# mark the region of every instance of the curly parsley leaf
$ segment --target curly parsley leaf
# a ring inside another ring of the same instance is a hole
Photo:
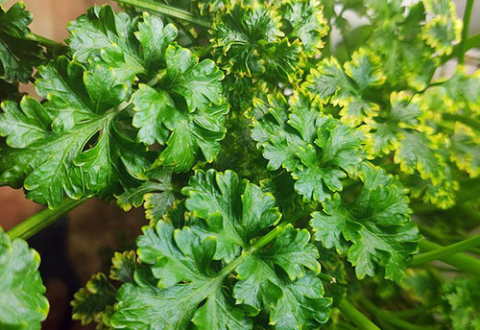
[[[80,16],[77,20],[70,23],[68,28],[70,33],[70,37],[68,41],[70,47],[73,53],[73,58],[80,63],[85,63],[89,61],[93,61],[114,69],[120,81],[125,81],[132,80],[135,75],[146,72],[145,67],[146,63],[139,52],[140,45],[134,34],[135,29],[138,21],[132,18],[126,13],[121,13],[115,14],[110,6],[94,6],[88,10],[87,14]]]
[[[309,243],[311,235],[305,230],[299,230],[295,229],[291,226],[286,226],[277,236],[272,245],[253,255],[249,253],[243,254],[244,261],[239,267],[237,271],[238,275],[240,281],[235,285],[233,293],[237,301],[250,306],[258,313],[264,306],[273,309],[277,306],[278,300],[282,298],[286,293],[282,287],[285,283],[283,277],[275,271],[275,267],[281,268],[292,282],[296,283],[298,279],[302,279],[308,272],[305,270],[310,270],[316,273],[320,273],[320,265],[317,260],[319,256],[316,247]]]
[[[262,104],[257,101],[258,113],[260,118],[253,121],[252,137],[263,150],[264,157],[269,160],[268,166],[270,170],[275,170],[282,166],[288,171],[292,173],[292,177],[296,180],[295,187],[296,191],[306,198],[321,201],[328,197],[331,192],[342,190],[341,180],[361,161],[360,138],[358,132],[330,117],[320,114],[320,109],[307,95],[299,93],[294,95],[290,100],[290,109],[283,96],[270,97],[267,104]]]
[[[210,163],[220,150],[219,142],[225,137],[225,116],[228,112],[228,104],[222,104],[220,80],[224,77],[212,61],[206,60],[198,64],[198,59],[185,49],[172,47],[167,49],[166,55],[167,63],[167,73],[160,83],[165,89],[155,89],[147,85],[141,84],[133,97],[134,108],[135,112],[133,125],[139,128],[138,139],[147,144],[152,144],[156,141],[167,146],[160,155],[159,163],[168,166],[174,166],[177,171],[185,171],[190,169],[201,152],[205,159]],[[184,96],[188,107],[182,106],[182,103],[173,101],[176,95]],[[169,90],[175,94],[171,95]]]
[[[442,0],[425,0],[423,1],[426,11],[433,16],[422,28],[421,37],[426,40],[427,44],[437,51],[441,55],[449,55],[453,50],[454,44],[459,42],[461,38],[462,23],[457,17],[455,11],[455,6],[453,2]]]
[[[139,261],[149,270],[141,275],[137,271],[134,276],[134,283],[127,283],[120,288],[117,298],[116,310],[111,320],[113,328],[149,329],[153,327],[180,329],[191,327],[197,329],[252,329],[254,320],[252,316],[260,314],[270,314],[271,324],[277,329],[313,329],[328,320],[331,299],[325,298],[322,283],[315,275],[320,271],[317,249],[310,242],[310,235],[306,229],[299,230],[290,225],[283,225],[275,228],[279,215],[274,206],[275,202],[270,195],[261,193],[260,188],[240,179],[232,172],[218,173],[212,170],[205,172],[197,172],[184,192],[188,195],[186,205],[191,215],[188,225],[177,229],[170,223],[162,220],[150,227],[144,227],[144,233],[137,241]],[[228,240],[232,240],[231,245],[237,245],[236,236],[242,241],[232,258],[217,262],[217,252]],[[267,240],[261,237],[267,228],[271,229]],[[236,233],[214,231],[226,228]]]
[[[41,327],[40,323],[46,319],[49,309],[49,304],[45,296],[45,290],[38,269],[40,263],[40,259],[37,252],[29,248],[25,241],[18,239],[11,241],[7,234],[0,228],[0,278],[3,278],[0,282],[0,325],[2,329],[11,330],[21,329],[24,330],[39,330]]]
[[[199,329],[246,329],[251,329],[250,322],[240,310],[227,301],[222,290],[222,280],[225,275],[211,273],[209,267],[216,249],[216,241],[212,236],[203,240],[189,228],[174,231],[173,225],[161,220],[154,228],[144,228],[144,235],[138,241],[139,248],[138,252],[140,260],[148,264],[153,264],[152,272],[159,280],[159,288],[151,287],[140,287],[129,284],[124,285],[119,292],[117,310],[112,319],[113,327],[127,325],[135,329],[147,329],[152,326],[161,326],[181,329],[186,327],[192,319]],[[144,316],[133,319],[127,315],[140,312]],[[142,312],[142,308],[145,304],[154,307]],[[204,305],[199,307],[201,301],[205,301]],[[133,299],[139,296],[143,299]],[[205,313],[210,313],[208,319]]]
[[[248,246],[249,242],[263,230],[277,223],[281,216],[275,205],[275,200],[271,194],[263,193],[259,187],[238,178],[236,172],[228,171],[219,174],[212,170],[205,172],[197,171],[195,176],[191,178],[189,185],[183,189],[183,193],[187,195],[186,208],[205,222],[199,221],[196,228],[206,234],[215,236],[217,240],[215,259],[234,260],[241,248]]]
[[[480,326],[480,299],[479,293],[480,283],[478,279],[471,279],[459,278],[448,281],[442,288],[443,294],[443,299],[445,302],[445,308],[442,312],[445,318],[449,320],[454,330],[477,330]]]
[[[319,325],[324,324],[329,320],[330,312],[331,298],[324,298],[324,291],[323,286],[319,278],[310,275],[306,275],[297,281],[286,285],[283,290],[285,298],[281,300],[272,312],[271,320],[275,325],[275,329],[281,330],[298,329],[314,329],[319,327]]]
[[[323,202],[323,212],[313,212],[311,224],[315,233],[315,238],[323,243],[325,247],[330,248],[335,247],[339,253],[346,253],[349,260],[355,268],[357,278],[362,279],[366,276],[373,276],[379,272],[379,267],[385,268],[385,278],[399,282],[405,272],[410,255],[415,252],[417,242],[420,238],[417,228],[410,219],[409,215],[408,200],[405,190],[396,179],[386,174],[382,169],[365,164],[360,171],[364,185],[360,193],[354,202],[347,204],[343,201],[339,194],[335,194],[333,199],[328,199]]]
[[[33,18],[31,13],[25,10],[25,4],[21,2],[17,2],[6,12],[3,7],[0,7],[0,78],[11,83],[18,81],[26,83],[31,76],[34,68],[43,63],[45,59],[42,48],[37,41],[33,40],[32,35],[28,27]]]
[[[48,99],[43,105],[28,96],[20,103],[21,110],[12,103],[4,103],[4,113],[0,115],[5,122],[15,123],[15,126],[1,125],[0,135],[7,137],[7,145],[1,146],[3,155],[0,161],[0,176],[12,186],[19,186],[23,184],[28,191],[27,196],[39,203],[47,203],[52,207],[58,206],[62,201],[64,193],[71,198],[77,199],[87,195],[102,195],[117,191],[122,183],[140,177],[145,169],[149,168],[153,160],[142,145],[137,144],[121,132],[119,124],[125,121],[122,103],[126,94],[126,85],[117,85],[114,71],[96,67],[91,71],[85,71],[80,65],[61,57],[57,62],[39,69],[40,75],[36,85],[38,93]]]
[[[342,122],[355,126],[377,115],[379,106],[373,102],[369,101],[368,94],[371,90],[383,84],[385,77],[381,70],[380,59],[372,51],[362,48],[352,54],[351,61],[344,63],[344,70],[335,58],[326,59],[319,63],[317,69],[313,69],[307,78],[304,87],[322,102],[326,103],[330,102],[341,107],[340,116]]]
[[[109,278],[120,281],[125,282],[123,283],[129,282],[133,282],[135,270],[136,270],[137,262],[135,251],[124,251],[123,253],[115,252],[114,256],[112,259],[112,265],[110,271]]]
[[[280,10],[283,22],[284,21],[288,23],[288,29],[292,31],[287,35],[290,39],[297,38],[301,41],[303,48],[307,54],[313,54],[318,53],[319,49],[323,48],[324,43],[323,43],[322,39],[328,32],[327,22],[324,17],[322,11],[318,9],[321,6],[319,2],[315,0],[308,0],[306,1],[289,1],[282,3]]]
[[[229,74],[233,72],[238,80],[244,77],[260,77],[264,80],[277,84],[279,80],[285,82],[291,81],[298,73],[298,66],[301,50],[299,42],[291,42],[288,38],[284,38],[284,34],[281,30],[280,16],[267,4],[261,4],[256,2],[252,4],[245,4],[237,0],[233,5],[225,6],[220,15],[216,16],[212,28],[212,36],[215,49],[218,54],[218,62]]]
[[[432,97],[436,97],[440,96],[443,103],[441,109],[446,112],[453,113],[458,113],[460,108],[472,111],[476,113],[480,113],[480,70],[471,75],[467,75],[464,68],[459,68],[449,79],[442,81],[436,81],[439,85],[432,88],[428,91]]]
[[[212,162],[220,149],[219,141],[225,137],[225,115],[229,111],[222,94],[222,81],[224,76],[211,59],[201,61],[187,49],[179,47],[174,43],[178,31],[172,24],[164,26],[161,20],[146,13],[140,18],[132,18],[124,13],[115,14],[109,6],[95,7],[70,25],[70,45],[77,60],[101,65],[113,69],[119,79],[129,85],[135,80],[139,81],[138,89],[133,93],[134,113],[133,126],[139,129],[137,140],[151,146],[156,142],[166,146],[158,159],[158,164],[174,167],[177,172],[184,172],[189,170],[199,158],[203,157],[208,162]]]
[[[128,211],[133,207],[137,208],[144,205],[146,212],[146,218],[154,222],[158,221],[173,204],[176,198],[174,194],[174,188],[172,182],[172,169],[160,167],[148,171],[144,176],[146,180],[140,182],[140,184],[134,187],[127,188],[121,195],[117,196],[117,205],[126,211]]]
[[[456,122],[454,128],[454,132],[450,138],[452,153],[450,157],[452,161],[456,164],[458,168],[468,173],[472,177],[476,177],[480,175],[480,133],[469,126]]]
[[[85,287],[81,289],[74,295],[74,299],[71,304],[73,308],[73,313],[72,318],[75,320],[80,320],[83,326],[94,322],[101,324],[102,320],[102,316],[106,309],[112,306],[115,302],[116,290],[103,273],[98,273],[91,278],[87,283]]]
[[[390,94],[390,104],[381,114],[378,120],[370,121],[365,127],[368,131],[366,144],[370,158],[388,155],[394,151],[393,161],[399,165],[402,172],[411,176],[418,176],[420,180],[418,184],[411,186],[412,196],[418,197],[423,195],[424,199],[443,208],[450,207],[454,202],[453,196],[455,189],[456,183],[449,184],[449,181],[455,182],[451,176],[451,170],[446,161],[445,151],[445,145],[438,141],[442,138],[432,134],[432,130],[425,125],[426,117],[426,109],[417,99],[403,92],[397,93]],[[408,181],[415,183],[413,179]]]

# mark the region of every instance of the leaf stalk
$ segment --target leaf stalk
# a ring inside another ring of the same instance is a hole
[[[207,28],[211,27],[211,23],[205,20],[198,18],[194,16],[188,12],[174,7],[159,3],[148,0],[114,0],[115,2],[132,6],[167,16],[175,18],[189,22],[200,26],[207,27]]]
[[[26,240],[39,232],[48,226],[73,209],[85,202],[89,198],[85,198],[78,200],[67,199],[62,202],[60,206],[54,209],[45,209],[28,218],[24,221],[19,224],[8,231],[7,233],[12,240],[19,238]]]
[[[480,235],[477,235],[461,241],[448,246],[416,255],[414,255],[410,265],[417,265],[440,259],[445,256],[447,256],[465,251],[469,249],[480,245]]]
[[[377,326],[364,315],[359,311],[347,300],[343,299],[338,305],[338,309],[353,323],[361,330],[382,330]]]
[[[367,300],[362,300],[362,304],[374,315],[376,319],[382,320],[387,323],[394,325],[398,328],[406,330],[425,330],[426,326],[424,325],[416,325],[411,323],[396,316],[391,312],[386,310],[382,310],[369,301]]]
[[[474,3],[474,0],[467,0],[465,11],[463,18],[463,22],[462,37],[461,42],[459,46],[459,64],[464,64],[465,60],[466,45],[465,45],[468,37],[468,33],[470,21]]]
[[[424,239],[419,242],[420,251],[425,252],[433,251],[437,250],[441,250],[443,252],[438,256],[436,256],[436,260],[439,260],[466,272],[476,276],[480,278],[480,260],[470,256],[460,253],[455,253],[455,251],[458,251],[458,247],[451,248],[454,252],[446,253],[442,246]],[[474,240],[469,242],[469,244],[474,244],[474,243],[478,245],[478,241]],[[464,245],[460,251],[462,251],[466,249]],[[448,248],[447,252],[451,250]]]

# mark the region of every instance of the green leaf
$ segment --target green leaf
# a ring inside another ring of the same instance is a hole
[[[115,14],[110,6],[105,5],[101,7],[97,5],[88,10],[87,14],[79,17],[76,21],[72,21],[68,27],[70,35],[68,42],[73,54],[73,58],[81,63],[85,63],[89,61],[95,61],[115,70],[116,74],[120,81],[132,80],[135,75],[146,72],[144,67],[149,61],[145,62],[142,56],[139,52],[140,45],[134,34],[138,21],[132,18],[125,13],[121,13]],[[149,26],[146,22],[146,30]],[[142,45],[149,49],[148,45]]]
[[[418,2],[408,7],[402,6],[400,2],[393,3],[389,6],[382,2],[378,2],[379,5],[385,7],[380,10],[374,9],[377,13],[373,25],[373,30],[368,41],[372,50],[381,57],[381,64],[389,85],[399,87],[403,90],[405,84],[419,90],[427,87],[430,82],[436,67],[437,66],[433,60],[435,49],[431,48],[422,38],[422,31],[425,27],[426,14],[423,2]]]
[[[360,137],[358,132],[342,124],[338,120],[320,114],[321,108],[310,100],[307,95],[299,93],[294,95],[290,100],[290,109],[288,109],[286,100],[281,97],[269,98],[268,104],[263,105],[256,101],[257,107],[265,107],[268,112],[253,122],[252,138],[258,142],[260,147],[264,149],[263,155],[269,162],[269,170],[275,170],[282,166],[288,171],[292,172],[292,176],[296,181],[295,190],[307,199],[322,201],[329,196],[330,192],[342,190],[341,179],[346,177],[346,173],[351,173],[356,165],[361,161]],[[258,109],[258,113],[262,113],[262,109]]]
[[[159,143],[165,146],[160,154],[157,165],[173,166],[176,172],[186,172],[201,158],[211,163],[220,150],[220,142],[225,136],[225,116],[228,111],[228,105],[224,102],[221,80],[225,77],[211,59],[201,61],[187,49],[177,46],[173,42],[177,35],[177,29],[171,25],[164,26],[161,20],[146,13],[140,18],[132,18],[124,13],[115,14],[109,6],[95,7],[70,25],[70,45],[73,50],[75,59],[81,62],[91,62],[113,70],[118,80],[130,86],[133,81],[138,81],[138,90],[134,91],[133,97],[134,111],[133,126],[139,129],[137,140],[148,145]]]
[[[424,0],[425,10],[433,16],[422,28],[422,38],[426,40],[426,43],[441,55],[449,55],[453,50],[453,45],[461,41],[462,22],[456,17],[455,7],[454,3],[446,0]]]
[[[144,228],[144,235],[138,241],[138,254],[141,261],[153,265],[152,272],[159,280],[159,288],[138,286],[131,284],[125,284],[119,291],[118,297],[117,310],[112,319],[112,325],[116,328],[144,329],[159,328],[185,329],[192,319],[198,329],[251,329],[251,324],[241,311],[227,301],[222,290],[222,283],[226,274],[220,273],[215,274],[211,273],[209,266],[215,253],[216,241],[212,236],[202,239],[189,228],[174,231],[173,225],[160,220],[155,228]],[[198,306],[204,300],[203,306]]]
[[[319,63],[317,68],[311,70],[311,74],[307,78],[304,87],[322,102],[326,102],[330,97],[335,96],[335,104],[342,104],[347,103],[351,95],[355,93],[355,89],[351,84],[349,80],[338,61],[334,58],[326,59]]]
[[[453,135],[451,137],[451,143],[452,153],[450,157],[453,162],[455,162],[458,168],[468,173],[472,177],[476,177],[480,175],[480,136],[479,132],[466,125],[456,122]]]
[[[318,274],[320,271],[320,265],[316,259],[318,258],[318,252],[314,245],[310,244],[310,235],[308,231],[295,229],[289,225],[281,230],[271,246],[267,247],[260,251],[255,255],[248,253],[243,253],[243,263],[239,266],[237,270],[239,281],[235,286],[233,293],[237,303],[247,304],[253,309],[253,313],[256,314],[263,308],[269,309],[272,314],[272,323],[277,308],[283,304],[288,292],[284,287],[289,285],[289,282],[295,283],[295,281],[304,277],[310,277],[310,274]],[[278,273],[274,267],[280,267],[288,277],[290,281],[285,280],[283,273]],[[297,325],[302,324],[301,319]]]
[[[263,230],[278,222],[281,216],[276,207],[274,198],[271,194],[263,193],[259,187],[238,178],[235,172],[216,173],[213,169],[206,172],[197,171],[190,181],[188,186],[184,188],[182,192],[187,195],[186,208],[203,221],[199,221],[195,228],[209,235],[214,235],[217,240],[215,259],[223,259],[228,262],[233,260],[241,249],[249,245],[251,239],[256,236]]]
[[[175,48],[171,46],[166,51],[165,55],[167,71],[165,79],[169,84],[169,88],[173,92],[184,97],[187,103],[189,111],[193,112],[195,109],[204,110],[208,107],[210,103],[219,104],[223,103],[221,95],[222,89],[221,81],[225,75],[218,69],[213,61],[208,59],[198,62],[198,58],[191,53],[188,49],[182,48]]]
[[[165,52],[171,43],[176,39],[178,32],[175,26],[171,24],[164,26],[162,21],[157,17],[153,17],[148,14],[148,12],[143,12],[143,22],[139,23],[138,30],[135,34],[143,49],[143,59],[145,62],[146,71],[151,72],[159,69],[165,64],[165,60],[164,56]]]
[[[323,286],[319,278],[307,274],[306,276],[294,282],[287,284],[284,288],[284,297],[275,308],[272,312],[272,318],[271,323],[279,330],[287,330],[294,329],[298,330],[305,329],[317,329],[321,324],[325,324],[329,320],[330,312],[331,298],[325,298]]]
[[[352,126],[356,126],[377,115],[379,106],[369,100],[371,90],[379,87],[384,83],[385,77],[381,70],[381,59],[371,51],[361,47],[359,50],[353,53],[351,61],[345,63],[343,69],[335,58],[327,59],[319,63],[317,69],[313,69],[307,78],[304,87],[314,95],[322,102],[340,106],[341,109],[339,113],[341,121]]]
[[[146,210],[146,218],[152,221],[158,221],[173,204],[176,198],[174,194],[174,188],[172,182],[172,169],[159,167],[149,171],[144,176],[145,180],[135,187],[126,189],[121,195],[117,196],[117,205],[121,207],[123,210],[128,211],[133,207],[137,208],[143,204]]]
[[[1,146],[2,155],[0,162],[0,177],[11,185],[19,187],[22,183],[28,191],[27,196],[41,204],[47,203],[52,207],[58,206],[62,201],[64,194],[75,199],[94,194],[99,195],[110,194],[119,190],[119,185],[141,175],[151,164],[152,156],[140,145],[131,140],[120,131],[120,125],[129,120],[122,111],[126,85],[117,85],[114,71],[96,67],[91,71],[85,71],[80,65],[61,57],[57,62],[39,69],[40,75],[36,84],[38,94],[47,97],[47,102],[41,104],[33,99],[27,97],[21,102],[19,110],[13,103],[4,103],[4,112],[0,129],[0,135],[7,137],[7,146]]]
[[[21,2],[15,3],[7,12],[0,6],[0,78],[12,83],[18,81],[26,83],[31,76],[33,69],[44,62],[44,58],[43,51],[38,42],[33,40],[33,36],[27,26],[32,22],[32,14],[25,10],[25,4]]]
[[[6,235],[0,227],[0,277],[2,280],[0,282],[0,328],[7,330],[41,330],[40,322],[46,319],[49,309],[49,304],[45,296],[45,290],[38,269],[40,262],[40,258],[37,252],[29,248],[26,242],[20,239],[11,241],[7,234]]]
[[[442,84],[432,89],[432,94],[440,94],[443,102],[443,110],[452,113],[458,113],[460,109],[468,109],[476,113],[480,113],[480,70],[471,75],[467,75],[464,71],[464,68],[460,68],[448,79],[444,81],[437,81]]]
[[[23,148],[33,143],[38,140],[46,137],[51,121],[52,120],[50,114],[36,100],[27,96],[21,100],[20,107],[25,110],[22,112],[19,108],[16,102],[10,101],[5,101],[1,106],[4,112],[3,114],[0,114],[0,134],[3,136],[8,136],[6,141],[8,145],[17,148]]]
[[[182,96],[185,100],[190,111],[197,109],[204,110],[212,103],[219,105],[222,101],[221,95],[223,74],[210,59],[198,63],[198,57],[192,55],[190,51],[184,48],[173,46],[173,42],[177,35],[177,29],[171,24],[164,26],[159,18],[150,16],[146,11],[140,19],[134,19],[123,13],[116,13],[108,6],[99,7],[95,6],[89,10],[88,14],[71,23],[69,29],[71,35],[70,46],[74,53],[74,58],[83,63],[90,61],[112,68],[117,72],[117,76],[125,81],[138,76],[145,82],[150,82],[160,79],[160,85],[169,92]],[[154,79],[144,80],[144,74]]]
[[[339,194],[335,194],[333,199],[326,200],[323,204],[323,213],[315,212],[312,215],[311,225],[315,232],[314,238],[322,243],[326,248],[331,249],[333,246],[339,254],[345,254],[348,250],[350,246],[348,242],[355,241],[360,238],[360,232],[362,228],[361,224],[353,220],[349,212],[343,205]]]
[[[416,170],[421,174],[422,178],[439,178],[441,174],[442,162],[440,156],[437,156],[428,138],[420,132],[404,132],[399,135],[400,138],[394,160],[397,163],[399,163],[401,168],[405,173],[410,174]]]
[[[306,0],[304,1],[290,1],[282,3],[281,11],[282,13],[282,17],[289,25],[292,31],[288,34],[289,38],[297,38],[301,41],[303,48],[307,54],[313,54],[318,53],[319,49],[323,48],[323,43],[322,39],[328,32],[327,22],[324,17],[318,1],[314,0]]]
[[[114,280],[117,280],[123,282],[134,282],[134,274],[136,269],[137,263],[135,251],[124,251],[123,253],[115,252],[114,256],[112,259],[112,265],[110,269],[110,273],[109,277]]]
[[[142,84],[134,95],[134,106],[135,114],[133,124],[140,129],[138,139],[148,144],[152,144],[156,141],[167,146],[160,156],[159,163],[168,166],[174,166],[177,171],[186,171],[191,168],[201,152],[206,161],[211,162],[220,150],[219,142],[225,137],[225,116],[228,112],[228,107],[221,97],[221,80],[223,75],[211,60],[207,60],[197,63],[198,59],[185,49],[169,47],[166,53],[167,68],[166,74],[159,83],[160,89],[158,90]],[[188,108],[173,99],[177,94],[184,97]]]
[[[236,78],[241,80],[245,77],[260,77],[276,86],[279,81],[286,82],[291,82],[298,73],[301,50],[299,42],[291,42],[288,38],[284,38],[284,33],[280,30],[281,24],[279,15],[267,4],[236,2],[229,6],[225,6],[215,18],[212,26],[213,42],[218,58],[218,62],[227,72],[235,74]]]
[[[388,153],[399,146],[400,135],[405,132],[410,132],[406,129],[417,129],[420,122],[420,118],[424,113],[420,106],[418,101],[410,99],[409,96],[403,93],[392,93],[390,96],[390,108],[382,113],[383,121],[372,121],[366,125],[370,131],[369,139],[367,139],[367,149],[372,156],[376,156]]]
[[[323,213],[313,212],[311,224],[315,233],[315,238],[323,243],[326,248],[335,247],[338,253],[348,253],[348,259],[355,268],[356,275],[360,280],[367,276],[373,276],[379,272],[379,267],[385,267],[385,278],[398,282],[405,272],[410,255],[414,253],[420,236],[416,227],[411,221],[409,216],[408,199],[405,191],[396,179],[386,174],[382,169],[365,164],[359,169],[364,186],[354,202],[347,205],[337,193],[333,199],[328,199],[323,202]]]
[[[73,310],[73,314],[72,316],[73,320],[80,320],[83,326],[92,322],[101,323],[103,314],[108,306],[112,306],[115,302],[116,290],[103,273],[98,273],[91,278],[87,283],[85,287],[81,289],[74,295],[74,299],[71,303]]]
[[[411,176],[407,181],[415,184],[410,186],[412,197],[423,197],[425,201],[433,203],[442,208],[448,208],[454,204],[454,192],[458,184],[453,179],[450,168],[447,163],[446,144],[442,142],[442,136],[432,134],[432,129],[425,124],[429,117],[433,117],[433,113],[428,114],[423,103],[424,99],[419,99],[402,92],[398,93],[394,92],[390,96],[390,103],[378,120],[369,122],[365,127],[368,131],[367,150],[371,158],[387,155],[394,151],[394,162],[399,165],[402,172]],[[413,178],[415,175],[419,179]]]
[[[217,173],[211,170],[207,172],[197,171],[185,191],[189,195],[186,204],[191,213],[201,218],[190,217],[187,225],[177,229],[170,223],[162,220],[152,226],[143,228],[144,233],[137,241],[139,261],[147,268],[141,273],[137,270],[134,276],[134,283],[127,283],[121,287],[117,296],[116,310],[111,323],[115,329],[147,329],[158,328],[183,329],[189,328],[234,330],[241,329],[252,329],[252,316],[270,314],[272,325],[279,329],[314,329],[328,320],[331,299],[323,297],[323,288],[320,280],[314,276],[320,271],[317,248],[310,242],[310,235],[306,229],[299,230],[288,224],[273,228],[279,216],[270,195],[262,194],[259,187],[238,179],[234,172]],[[200,227],[199,221],[217,220],[223,215],[223,227],[243,233],[244,241],[231,260],[216,261],[217,249],[228,240],[235,240],[234,234],[227,237],[227,233],[209,232],[210,227]],[[265,236],[261,234],[267,227],[272,230]],[[276,311],[280,308],[285,312],[281,316]]]
[[[449,320],[454,330],[476,330],[480,328],[480,304],[479,295],[480,281],[476,279],[457,278],[446,282],[442,288],[443,294],[443,298],[445,302],[445,308],[442,312],[445,318]]]

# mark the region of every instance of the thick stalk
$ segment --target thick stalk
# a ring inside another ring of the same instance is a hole
[[[391,313],[397,317],[404,318],[408,318],[416,316],[416,315],[424,313],[428,311],[431,307],[427,306],[422,306],[418,307],[406,310],[402,310],[388,311],[388,313]]]
[[[47,208],[28,218],[24,221],[19,224],[8,231],[7,233],[10,237],[13,240],[17,238],[25,239],[25,240],[31,237],[60,218],[60,217],[64,215],[87,200],[86,198],[78,200],[65,199],[60,206],[52,210]]]
[[[468,37],[468,33],[470,21],[474,3],[474,0],[467,0],[465,11],[463,18],[463,23],[462,38],[461,42],[459,46],[459,64],[464,64],[465,58],[466,47],[465,45]]]
[[[442,257],[448,256],[465,251],[469,249],[480,245],[480,235],[476,235],[462,241],[434,250],[423,253],[416,255],[414,255],[410,265],[417,265],[425,263],[436,260],[441,260]]]
[[[36,34],[32,34],[33,38],[32,39],[39,42],[42,45],[46,47],[58,48],[67,47],[66,45],[55,41],[50,39]]]
[[[437,259],[466,272],[476,276],[480,278],[480,260],[461,253],[454,254],[444,255]],[[426,240],[421,240],[419,243],[420,250],[423,252],[434,251],[443,248],[442,246]]]
[[[338,306],[338,308],[344,316],[353,323],[361,330],[382,330],[377,326],[364,315],[359,311],[347,300],[343,299]]]
[[[466,40],[463,46],[463,51],[465,52],[472,48],[479,47],[480,47],[480,33],[474,35]],[[454,47],[454,49],[452,53],[441,58],[441,63],[444,63],[451,59],[459,56],[460,52],[460,44],[459,44]]]
[[[116,2],[129,5],[146,10],[147,10],[182,20],[205,27],[210,27],[211,23],[205,20],[198,18],[194,16],[190,13],[186,11],[170,6],[152,1],[148,0],[113,0]]]
[[[402,319],[394,315],[390,311],[386,311],[379,308],[369,301],[367,300],[362,300],[362,304],[374,315],[376,319],[381,320],[387,323],[389,323],[399,328],[406,330],[425,330],[425,326],[416,325]]]

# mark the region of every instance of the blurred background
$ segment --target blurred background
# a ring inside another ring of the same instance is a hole
[[[47,287],[47,295],[51,305],[51,313],[42,328],[50,330],[94,329],[94,327],[83,327],[79,324],[71,321],[71,310],[69,303],[74,293],[87,282],[91,275],[101,271],[108,273],[109,263],[114,251],[133,249],[134,240],[140,233],[141,227],[147,223],[141,210],[137,209],[130,212],[124,212],[112,204],[107,204],[97,200],[90,200],[70,213],[67,220],[63,219],[28,241],[42,256],[42,276]],[[66,26],[69,22],[85,12],[87,8],[97,3],[104,3],[108,1],[92,0],[63,1],[57,0],[24,0],[27,9],[35,15],[31,28],[34,33],[60,42],[68,37]],[[0,226],[7,230],[42,209],[42,207],[26,199],[22,190],[16,190],[6,187],[0,187]],[[480,50],[472,50],[467,54],[466,63],[469,71],[474,71],[480,65]],[[480,31],[480,1],[476,1],[469,33],[473,34]],[[466,0],[455,1],[457,8],[457,15],[462,18]],[[348,18],[353,27],[361,25],[362,21],[352,13]],[[439,74],[448,76],[449,72],[454,69],[456,63],[449,63]],[[32,86],[21,86],[24,91],[34,95],[34,90]],[[333,42],[339,42],[338,35],[333,30]],[[6,9],[12,5],[14,0],[5,4]],[[410,0],[405,3],[417,2]]]

